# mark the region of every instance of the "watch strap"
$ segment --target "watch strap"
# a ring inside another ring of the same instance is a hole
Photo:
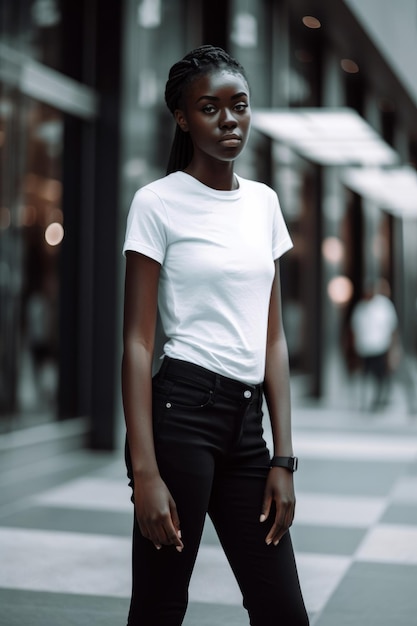
[[[283,467],[287,469],[292,472],[297,471],[298,467],[298,458],[295,456],[274,456],[271,460],[270,467]]]

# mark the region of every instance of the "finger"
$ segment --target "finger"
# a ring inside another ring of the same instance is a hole
[[[266,544],[268,545],[272,544],[276,546],[279,542],[280,540],[287,530],[288,529],[280,525],[274,524],[272,527],[265,540]]]
[[[268,517],[270,513],[271,503],[271,499],[272,498],[268,497],[266,499],[265,497],[262,506],[261,514],[259,520],[260,522],[264,522]]]
[[[175,546],[178,551],[182,551],[184,546],[182,542],[180,537],[179,532],[173,525],[170,515],[163,523],[159,528],[158,533],[153,535],[153,539],[154,543],[156,543],[167,546]]]
[[[280,514],[277,512],[274,523],[269,532],[266,538],[266,542],[269,546],[272,542],[276,547],[283,536],[288,530],[292,523],[293,516],[291,512],[292,507],[285,511]]]
[[[169,544],[175,546],[175,547],[178,552],[182,552],[184,546],[179,535],[178,536],[178,531],[174,530],[176,531],[172,532],[168,539],[169,540]]]
[[[180,522],[175,502],[171,499],[170,506],[171,518],[173,526],[175,530],[175,539],[173,542],[179,552],[181,552],[184,546],[182,541],[182,537],[180,527]]]

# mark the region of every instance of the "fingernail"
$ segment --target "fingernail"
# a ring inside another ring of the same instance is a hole
[[[182,538],[182,536],[181,529],[180,531],[179,529],[177,534],[180,539]]]
[[[176,546],[176,550],[181,553],[183,549],[184,548],[180,546]]]
[[[263,514],[261,514],[260,517],[260,522],[264,522],[266,520],[266,516]]]
[[[279,540],[277,540],[274,542],[274,546],[277,546],[279,544]]]
[[[160,545],[155,545],[155,548],[158,550],[160,550],[162,546]]]
[[[273,542],[272,541],[271,539],[267,539],[266,542],[267,545],[269,545]]]

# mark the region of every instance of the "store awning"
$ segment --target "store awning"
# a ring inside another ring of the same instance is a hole
[[[406,218],[417,218],[417,173],[411,166],[402,166],[404,167],[382,168],[377,167],[373,168],[345,168],[341,173],[341,180],[348,187],[357,193],[375,202],[382,208],[387,210],[393,214]]]
[[[417,172],[410,166],[400,166],[399,154],[385,142],[380,136],[355,110],[348,108],[300,108],[296,109],[255,109],[253,113],[252,124],[257,130],[273,139],[283,143],[308,160],[326,166],[343,166],[340,171],[340,176],[343,183],[358,194],[375,202],[382,208],[402,217],[417,217]]]
[[[257,109],[253,110],[252,123],[253,127],[264,134],[289,146],[305,158],[322,165],[391,165],[398,164],[399,156],[355,110],[348,108],[298,108],[296,109]]]

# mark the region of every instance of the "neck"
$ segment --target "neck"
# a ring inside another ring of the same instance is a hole
[[[205,185],[214,189],[221,191],[230,191],[236,189],[238,186],[234,173],[233,163],[223,164],[225,163],[214,164],[210,169],[199,167],[199,165],[191,162],[184,171],[198,180]]]

